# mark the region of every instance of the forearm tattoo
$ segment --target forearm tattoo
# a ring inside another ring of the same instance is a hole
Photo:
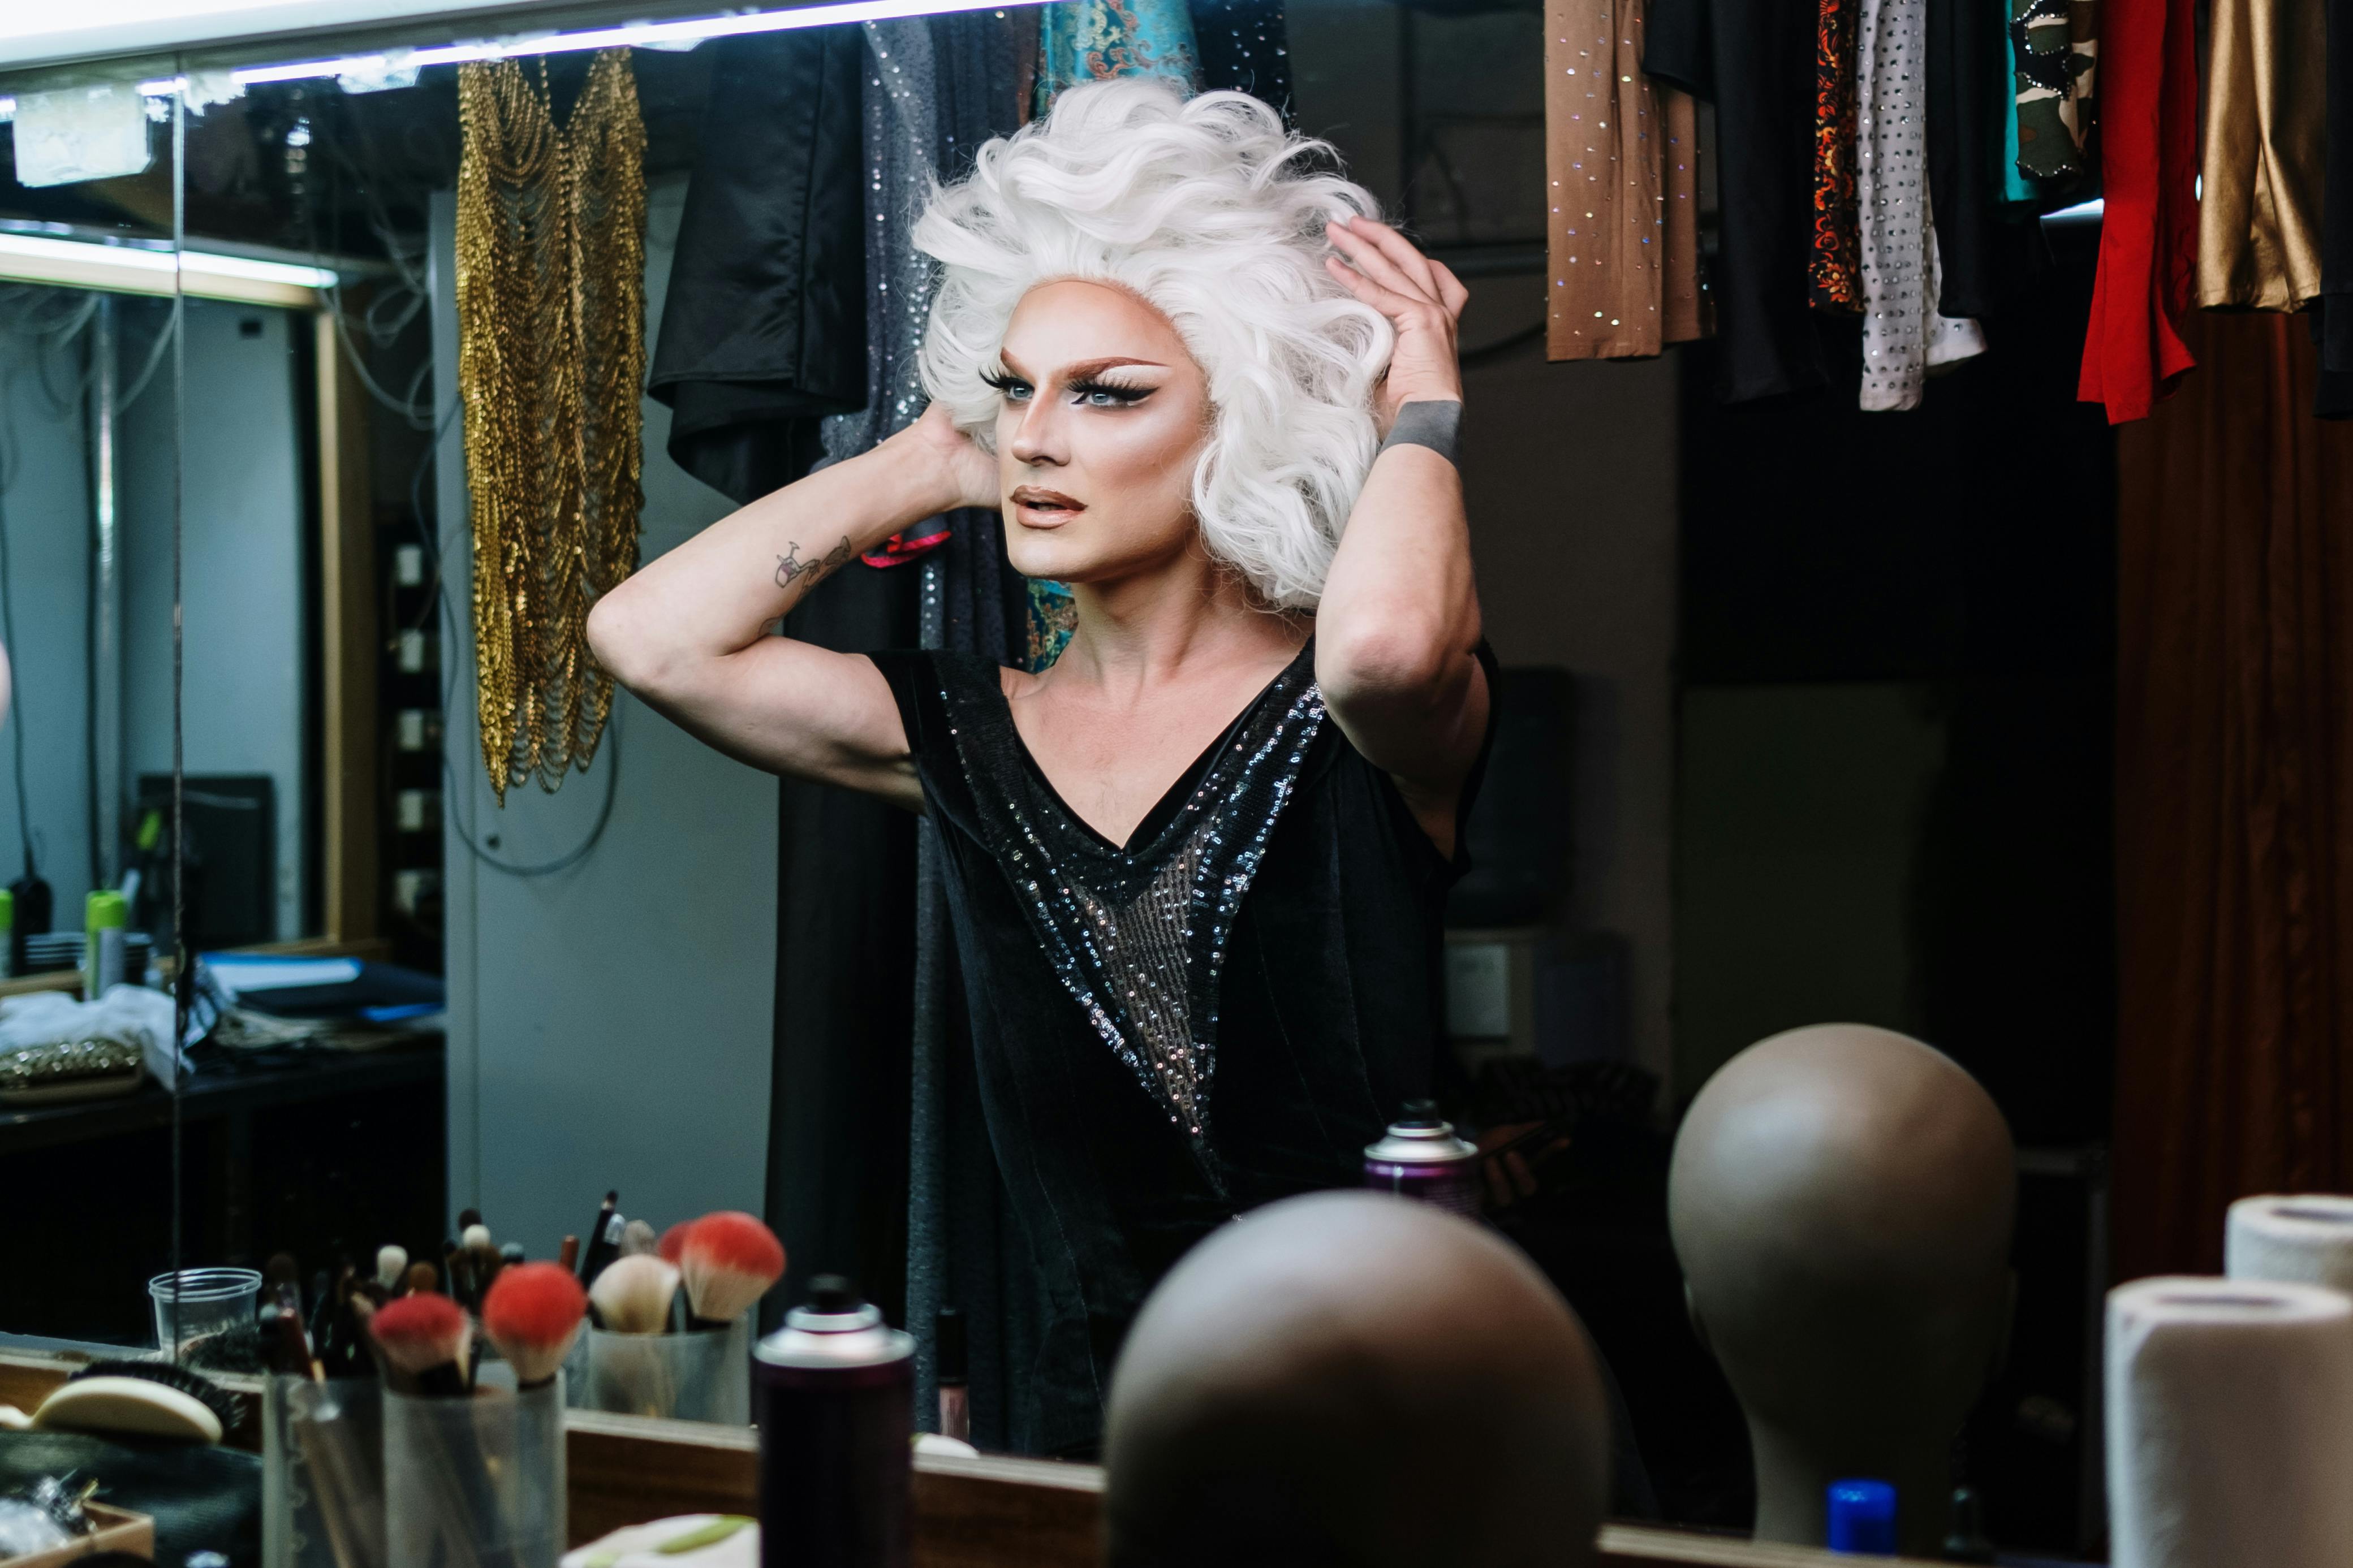
[[[799,554],[801,547],[797,542],[787,541],[787,552],[779,557],[774,581],[782,588],[801,587],[805,590],[855,558],[857,552],[845,535],[836,546],[820,559],[804,561]]]

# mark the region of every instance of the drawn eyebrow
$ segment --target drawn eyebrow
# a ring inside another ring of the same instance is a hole
[[[1107,356],[1082,362],[1064,368],[1063,375],[1064,381],[1080,381],[1088,379],[1108,369],[1124,365],[1134,365],[1166,369],[1165,363],[1133,357]],[[1007,372],[1017,378],[1035,384],[1035,378],[1020,369],[1011,356],[1000,351],[998,360]]]

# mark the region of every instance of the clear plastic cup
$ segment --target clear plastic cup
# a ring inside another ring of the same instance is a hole
[[[382,1434],[382,1384],[375,1378],[312,1382],[310,1378],[274,1374],[266,1379],[263,1410],[262,1568],[386,1568]]]
[[[256,1317],[262,1280],[259,1271],[237,1268],[193,1268],[157,1275],[147,1285],[154,1310],[158,1346],[174,1361],[184,1360],[190,1347],[197,1342],[251,1323]]]
[[[565,1549],[567,1515],[563,1379],[521,1393],[485,1389],[471,1396],[418,1397],[385,1393],[383,1403],[385,1559],[388,1568],[555,1568]]]
[[[651,1334],[626,1334],[591,1329],[582,1336],[586,1344],[586,1374],[576,1404],[585,1408],[649,1416],[740,1426],[750,1424],[749,1346],[746,1320],[739,1320],[726,1330]]]

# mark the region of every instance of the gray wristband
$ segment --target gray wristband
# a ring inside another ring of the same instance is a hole
[[[1390,431],[1375,454],[1400,445],[1419,445],[1435,451],[1460,468],[1459,437],[1462,405],[1459,400],[1414,400],[1402,404]]]

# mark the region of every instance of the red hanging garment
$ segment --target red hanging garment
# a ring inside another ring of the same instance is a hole
[[[2192,0],[2105,0],[2101,13],[2099,142],[2105,208],[2098,267],[2079,387],[2081,400],[2103,403],[2113,424],[2142,418],[2195,362],[2175,326],[2188,307],[2196,258],[2198,138]]]

